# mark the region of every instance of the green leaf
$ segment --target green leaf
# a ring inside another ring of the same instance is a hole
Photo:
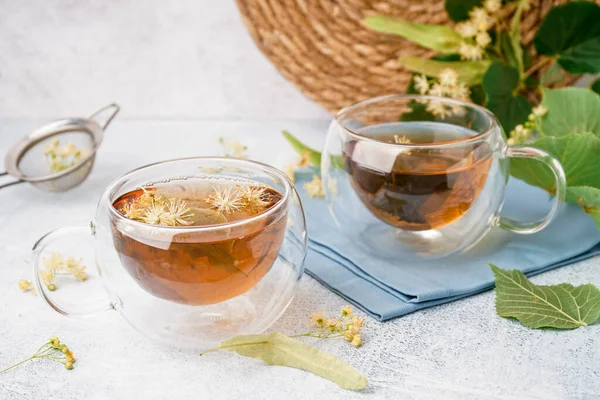
[[[541,80],[541,85],[548,86],[557,83],[562,82],[565,78],[561,71],[560,65],[557,63],[553,63],[551,67],[542,75]]]
[[[378,32],[399,35],[424,47],[444,53],[456,53],[462,41],[461,36],[451,28],[444,25],[429,25],[409,22],[401,19],[387,16],[369,16],[364,20],[364,24],[369,28]]]
[[[542,103],[548,110],[547,114],[539,120],[538,127],[538,134],[545,136],[560,136],[567,135],[571,133],[578,133],[591,132],[600,138],[600,96],[586,88],[578,88],[570,87],[559,89],[543,89],[543,96]]]
[[[513,44],[510,35],[506,32],[500,32],[500,46],[503,54],[509,66],[513,67],[518,70],[520,62],[513,48]]]
[[[454,21],[463,21],[469,18],[468,14],[471,9],[475,7],[481,7],[484,0],[445,0],[445,8],[450,18]]]
[[[237,336],[221,343],[218,349],[235,352],[243,356],[262,360],[270,365],[285,366],[300,369],[318,375],[335,383],[345,389],[360,390],[367,386],[368,380],[350,365],[330,354],[316,348],[277,332],[272,332],[264,335],[245,335]]]
[[[468,86],[473,86],[481,83],[483,77],[490,64],[489,60],[475,61],[442,61],[426,59],[410,56],[401,56],[398,61],[400,66],[412,71],[436,78],[442,70],[446,68],[453,68],[459,75],[458,80]]]
[[[584,186],[580,186],[576,187],[568,187],[566,200],[571,203],[579,204],[587,214],[591,216],[595,222],[600,231],[600,189],[594,187]]]
[[[545,17],[534,39],[534,43],[537,53],[558,58],[558,63],[568,72],[572,74],[591,73],[600,73],[600,6],[592,2],[586,1],[573,1],[563,5],[553,7]]]
[[[600,139],[591,133],[573,134],[560,137],[544,137],[533,143],[531,146],[544,150],[558,159],[561,163],[565,172],[568,186],[591,186],[600,188]],[[510,171],[513,176],[528,183],[542,188],[553,195],[555,191],[555,181],[552,172],[542,163],[533,159],[513,158],[510,161]]]
[[[309,160],[311,164],[319,168],[321,164],[321,153],[309,147],[301,142],[287,131],[283,131],[282,134],[292,146],[295,151],[299,154],[302,155],[309,152]]]
[[[512,131],[516,125],[521,124],[526,121],[532,109],[531,105],[525,97],[519,94],[514,94],[520,82],[519,73],[515,68],[505,65],[499,61],[495,61],[488,69],[483,78],[483,86],[486,93],[487,99],[486,107],[495,114],[500,121],[505,131],[508,133]]]
[[[528,0],[520,0],[516,10],[511,22],[511,26],[510,31],[508,35],[510,44],[514,58],[515,67],[518,71],[520,77],[523,77],[524,73],[523,50],[521,44],[520,23],[523,10],[526,4],[528,4]]]
[[[482,85],[480,84],[470,88],[471,92],[470,96],[473,103],[480,105],[484,105],[485,104],[486,96],[485,91]]]
[[[593,284],[586,284],[575,287],[573,285],[564,283],[550,286],[540,286],[532,284],[520,270],[505,270],[489,263],[496,280],[495,292],[496,296],[496,312],[499,316],[507,318],[515,318],[529,328],[542,328],[573,329],[593,323],[600,317],[600,291]]]
[[[590,89],[594,92],[600,95],[600,78],[598,78],[590,85]]]

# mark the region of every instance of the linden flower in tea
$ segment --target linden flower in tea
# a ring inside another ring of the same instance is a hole
[[[189,305],[201,305],[218,303],[239,295],[251,289],[268,273],[278,254],[285,232],[287,221],[285,207],[271,214],[266,214],[283,198],[279,192],[259,182],[219,178],[196,178],[162,184],[155,187],[140,188],[122,195],[113,203],[113,207],[123,216],[148,225],[132,227],[122,221],[114,220],[112,232],[115,247],[125,268],[141,287],[157,297]],[[181,232],[173,231],[163,233],[162,226],[183,228]],[[232,222],[241,222],[232,227],[221,226]],[[244,220],[251,220],[244,225]],[[203,228],[195,231],[194,227]]]

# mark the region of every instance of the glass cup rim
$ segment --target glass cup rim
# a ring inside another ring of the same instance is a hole
[[[495,115],[485,108],[476,104],[444,97],[414,94],[393,94],[370,98],[354,103],[339,110],[335,115],[335,120],[340,127],[350,136],[360,140],[367,141],[384,145],[412,148],[426,148],[447,147],[460,144],[466,144],[483,140],[493,133],[496,127],[501,126]],[[393,143],[381,141],[370,137],[365,136],[350,129],[345,126],[342,120],[349,113],[367,105],[386,101],[390,100],[429,100],[438,101],[444,103],[457,105],[474,110],[484,115],[488,121],[488,126],[474,135],[454,140],[428,143]]]
[[[164,160],[144,165],[129,171],[113,181],[107,187],[104,192],[109,203],[109,213],[119,221],[136,226],[168,231],[195,232],[212,231],[240,227],[257,221],[274,214],[277,215],[288,201],[292,187],[287,176],[280,170],[270,165],[257,161],[224,157],[204,156],[188,157]],[[150,225],[142,222],[129,219],[118,212],[113,205],[113,198],[116,190],[119,185],[128,178],[139,172],[153,167],[172,163],[185,162],[187,161],[223,162],[238,166],[251,165],[262,168],[279,178],[283,184],[285,190],[280,201],[274,206],[262,213],[245,219],[225,223],[199,226],[170,226]],[[101,197],[104,199],[105,195]]]

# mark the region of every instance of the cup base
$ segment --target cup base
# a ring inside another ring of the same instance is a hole
[[[430,260],[445,257],[456,253],[462,250],[461,245],[461,235],[457,230],[447,227],[442,230],[412,231],[405,231],[400,229],[392,230],[389,227],[382,224],[371,224],[360,233],[361,241],[367,248],[380,254],[384,257],[396,258],[400,255],[404,259],[422,260],[426,259]]]

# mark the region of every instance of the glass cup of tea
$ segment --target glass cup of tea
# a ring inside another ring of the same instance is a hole
[[[236,159],[200,157],[159,162],[129,172],[109,185],[98,202],[95,220],[88,225],[55,229],[43,237],[34,245],[33,258],[37,287],[43,298],[56,311],[69,316],[86,316],[114,308],[135,328],[147,336],[173,345],[207,349],[234,335],[264,332],[283,312],[294,298],[307,250],[307,240],[303,208],[296,190],[285,174],[273,167],[256,162]],[[45,262],[55,253],[84,257],[88,264],[90,279],[51,292],[45,282]]]
[[[483,107],[446,98],[415,95],[391,95],[363,101],[342,109],[330,126],[321,163],[324,189],[330,210],[341,232],[352,237],[368,251],[392,258],[405,257],[416,259],[437,258],[466,251],[482,239],[491,228],[499,227],[518,234],[532,234],[546,227],[555,216],[566,192],[565,174],[559,162],[546,152],[532,147],[508,147],[504,133],[496,117]],[[553,173],[555,180],[553,206],[543,219],[533,222],[519,222],[500,216],[509,172],[509,159],[514,157],[535,159],[545,164]]]

